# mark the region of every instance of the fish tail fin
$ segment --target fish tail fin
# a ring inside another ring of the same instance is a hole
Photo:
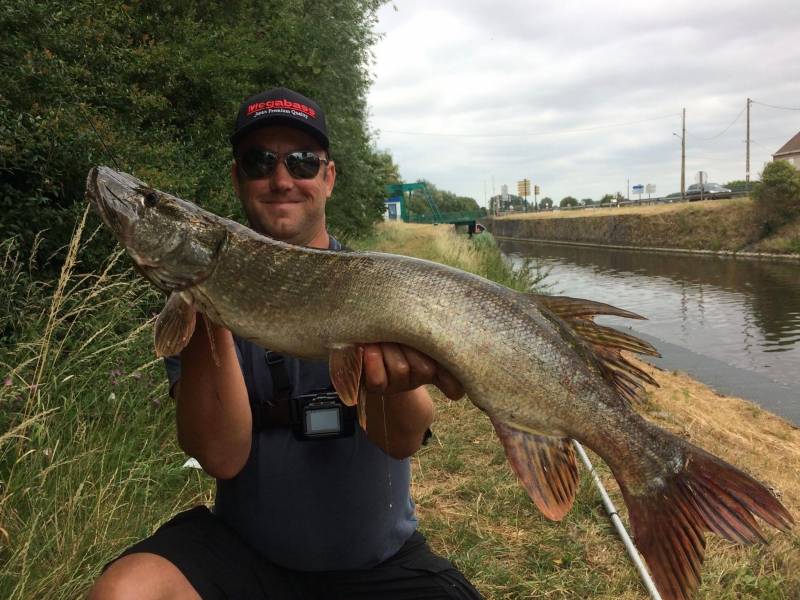
[[[744,544],[766,541],[759,529],[754,516],[759,517],[780,531],[788,531],[795,520],[768,489],[745,473],[695,446],[679,440],[686,448],[683,469],[662,479],[662,486],[638,495],[620,481],[637,547],[645,559],[663,600],[687,600],[700,584],[700,569],[704,558],[705,544],[704,531],[711,531],[731,541]]]

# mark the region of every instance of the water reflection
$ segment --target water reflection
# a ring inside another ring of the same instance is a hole
[[[734,366],[762,373],[777,381],[793,385],[800,382],[800,264],[741,260],[691,255],[636,252],[587,247],[508,241],[501,246],[512,257],[537,257],[542,264],[550,268],[555,290],[565,294],[608,302],[647,316],[649,321],[635,324],[636,329]]]

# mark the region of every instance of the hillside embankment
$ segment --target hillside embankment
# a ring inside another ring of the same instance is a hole
[[[800,258],[800,220],[786,225],[773,235],[761,239],[761,225],[756,217],[752,200],[748,198],[638,207],[605,208],[510,215],[488,219],[486,225],[495,236],[507,238],[639,248],[651,248],[759,255],[764,254]]]

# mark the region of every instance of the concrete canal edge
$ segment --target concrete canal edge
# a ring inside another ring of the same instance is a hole
[[[725,258],[790,262],[800,263],[800,254],[784,254],[677,247],[671,247],[667,231],[658,227],[658,220],[631,219],[626,216],[553,219],[486,219],[482,222],[496,239],[501,240],[603,248],[621,250],[711,256]],[[705,236],[701,234],[696,237],[701,246]],[[678,241],[685,236],[677,235]],[[656,242],[651,245],[645,241]]]

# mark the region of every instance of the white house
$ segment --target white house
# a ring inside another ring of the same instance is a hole
[[[800,170],[800,132],[798,132],[773,155],[773,160],[786,160],[796,168]]]

